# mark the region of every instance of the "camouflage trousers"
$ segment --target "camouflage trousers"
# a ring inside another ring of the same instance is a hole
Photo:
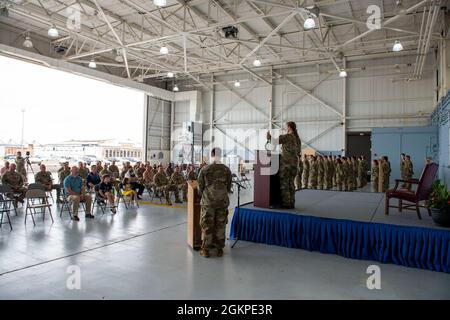
[[[171,203],[170,198],[170,191],[173,191],[175,195],[176,201],[180,200],[179,199],[179,192],[177,186],[173,185],[174,184],[170,184],[168,185],[162,186],[157,188],[156,192],[162,192],[166,199],[167,203]]]
[[[223,249],[225,245],[225,239],[226,225],[228,221],[228,208],[215,208],[203,205],[201,207],[200,224],[202,231],[202,249],[210,250],[215,248],[218,249]]]
[[[283,206],[293,206],[295,202],[295,188],[294,181],[297,174],[297,168],[292,166],[280,166],[279,173],[280,180],[281,200]]]
[[[301,174],[297,174],[295,178],[295,188],[297,189],[301,189],[302,187],[302,178]]]
[[[182,183],[184,184],[178,184],[177,187],[180,192],[181,190],[182,196],[184,201],[187,201],[187,193],[188,187],[187,183]]]
[[[308,188],[308,181],[309,177],[308,173],[305,173],[305,171],[302,175],[302,186],[304,189]]]
[[[378,178],[374,178],[376,179],[373,179],[372,189],[374,192],[378,192],[379,179]]]
[[[18,201],[22,201],[24,200],[27,189],[24,187],[11,187],[13,193],[7,193],[6,195],[9,199],[13,199]]]
[[[342,182],[344,181],[341,177],[337,177],[335,180],[335,185],[339,191],[341,191],[345,190],[345,184]]]
[[[324,187],[324,176],[321,174],[319,174],[317,180],[317,189],[322,190]]]
[[[317,187],[317,176],[311,176],[309,177],[308,188],[311,189],[316,189]]]

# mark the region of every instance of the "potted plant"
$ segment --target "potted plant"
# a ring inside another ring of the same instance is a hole
[[[435,223],[442,226],[450,227],[450,193],[447,188],[447,185],[440,182],[440,180],[436,180],[432,186],[432,191],[430,195],[430,199],[428,204],[431,210],[432,214],[432,218]]]

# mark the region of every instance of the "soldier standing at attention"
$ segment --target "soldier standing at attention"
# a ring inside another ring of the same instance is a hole
[[[328,190],[329,188],[329,183],[330,167],[330,163],[327,156],[324,156],[323,159],[324,174],[323,181],[323,188],[324,190]]]
[[[388,156],[384,156],[384,161],[386,164],[387,170],[384,171],[385,178],[384,179],[385,186],[385,190],[389,189],[390,181],[391,167],[390,163],[388,159]]]
[[[200,204],[201,208],[200,224],[202,229],[202,246],[199,254],[205,257],[210,257],[210,250],[216,248],[218,257],[223,256],[223,249],[225,245],[225,230],[228,219],[228,211],[229,201],[228,194],[231,189],[232,178],[230,169],[225,165],[220,163],[221,151],[219,148],[213,148],[211,152],[211,164],[205,166],[200,170],[198,178],[199,194],[201,198]]]
[[[303,162],[301,157],[299,155],[298,162],[298,170],[297,175],[295,180],[296,188],[297,190],[302,188],[302,182],[303,166]]]
[[[301,142],[297,130],[295,122],[287,122],[285,126],[287,134],[280,135],[277,139],[273,139],[273,144],[281,144],[281,156],[279,168],[280,186],[282,204],[282,208],[290,209],[294,208],[295,200],[295,178],[297,174],[298,159],[301,155]],[[267,132],[267,138],[268,140],[272,139],[270,132]]]
[[[349,191],[349,165],[346,157],[342,157],[341,159],[342,163],[342,168],[343,176],[342,181],[343,187],[343,191]]]
[[[413,176],[414,173],[413,168],[413,164],[409,155],[406,155],[405,160],[404,171],[405,169],[404,175],[405,173],[405,180],[411,180]],[[407,188],[409,190],[411,189],[411,185],[410,183],[406,183],[405,188]]]
[[[360,157],[361,158],[357,158],[357,172],[358,178],[357,180],[358,184],[358,188],[362,188],[363,187],[363,183],[364,169],[363,159]]]
[[[310,167],[310,163],[307,155],[303,155],[303,161],[302,159],[303,164],[302,181],[302,187],[305,189],[309,188],[308,187],[309,173]]]
[[[372,182],[373,182],[372,186],[373,192],[378,192],[379,178],[379,164],[378,160],[374,159],[372,162],[371,177]]]
[[[309,175],[308,188],[311,189],[316,189],[317,187],[317,181],[318,165],[315,156],[311,156],[310,161],[310,170]]]
[[[324,163],[323,158],[322,156],[318,156],[317,159],[317,169],[318,167],[317,174],[317,189],[322,190],[324,185]]]
[[[344,168],[341,159],[337,159],[336,161],[335,172],[335,182],[338,190],[341,191],[342,191],[345,186],[344,183],[345,179],[344,174]]]
[[[16,164],[12,163],[14,164],[10,164],[10,168],[9,171],[5,172],[2,177],[1,181],[3,185],[6,185],[10,187],[15,194],[7,194],[8,198],[13,199],[17,202],[24,203],[24,201],[26,190],[24,186],[24,180],[23,176],[16,171]]]
[[[22,156],[20,151],[18,151],[17,154],[15,161],[17,169],[17,172],[23,176],[25,182],[27,182],[27,174],[25,166],[25,160]]]

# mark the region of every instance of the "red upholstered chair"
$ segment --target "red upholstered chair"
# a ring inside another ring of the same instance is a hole
[[[429,208],[423,205],[418,205],[422,201],[428,201],[432,188],[433,183],[438,169],[438,165],[434,163],[431,163],[426,165],[421,175],[420,179],[414,179],[408,180],[396,179],[396,183],[394,189],[390,189],[386,191],[385,210],[385,214],[389,215],[389,208],[398,208],[399,213],[404,209],[416,211],[419,219],[421,220],[420,207],[426,207],[430,216],[431,212]],[[398,189],[399,183],[403,182],[413,185],[417,185],[416,190]],[[394,198],[399,200],[399,206],[390,206],[390,198]],[[403,201],[406,201],[413,204],[403,205]]]

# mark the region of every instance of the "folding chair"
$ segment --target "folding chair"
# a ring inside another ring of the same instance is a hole
[[[42,190],[46,193],[47,199],[47,201],[49,197],[50,198],[52,199],[52,203],[54,203],[54,199],[52,193],[52,191],[48,191],[45,186],[39,183],[32,183],[28,185],[28,190],[30,190],[37,189]]]
[[[102,210],[102,216],[106,213],[105,210],[108,206],[107,207],[106,199],[102,198],[99,193],[99,185],[97,185],[94,187],[95,195],[94,202],[92,205],[92,212],[94,211],[94,207],[96,206]]]
[[[61,202],[56,204],[58,208],[58,204],[61,205],[60,212],[60,219],[62,216],[64,211],[67,210],[68,213],[70,218],[72,219],[72,216],[70,206],[70,202],[68,199],[68,197],[64,189],[62,189],[61,192],[61,198],[62,196],[61,200],[60,198]]]
[[[0,213],[1,217],[0,222],[0,229],[3,224],[9,224],[11,231],[13,230],[12,225],[10,219],[9,213],[11,210],[11,202],[13,202],[13,200],[4,198],[2,194],[0,194]],[[3,222],[4,214],[6,214],[8,222]]]
[[[159,187],[155,186],[153,192],[152,196],[151,197],[151,202],[153,202],[154,198],[159,198],[161,204],[163,201],[164,195],[161,189],[161,187]]]
[[[11,200],[15,213],[16,216],[18,216],[17,207],[17,201],[15,198],[16,195],[11,188],[7,185],[0,185],[0,195],[3,195],[3,198],[6,200]]]
[[[34,226],[35,224],[34,214],[37,214],[36,209],[41,209],[41,213],[43,214],[43,222],[45,219],[45,212],[48,207],[49,212],[52,222],[54,221],[51,211],[51,205],[48,203],[46,194],[44,190],[38,189],[34,189],[26,191],[26,198],[25,221],[26,225],[26,220],[28,215],[31,215]]]

